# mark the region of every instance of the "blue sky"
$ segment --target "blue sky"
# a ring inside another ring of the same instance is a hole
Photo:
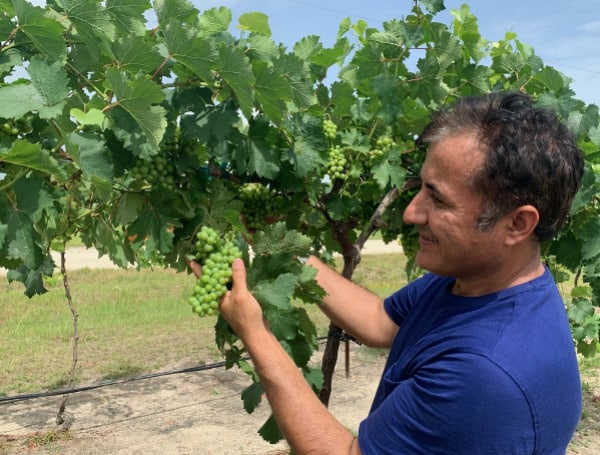
[[[469,5],[472,13],[477,17],[481,34],[484,38],[493,41],[503,38],[506,31],[516,32],[519,40],[532,46],[543,61],[573,79],[571,86],[578,97],[585,102],[600,105],[600,0],[572,0],[565,2],[546,0],[510,0],[494,1],[482,0],[469,2],[454,0],[444,0],[447,11],[436,16],[439,21],[450,25],[452,18],[448,10],[457,9],[464,3]],[[201,11],[214,6],[226,6],[232,10],[234,23],[242,12],[259,11],[268,15],[273,39],[289,47],[304,36],[315,34],[321,36],[325,44],[331,44],[342,19],[349,16],[353,22],[363,18],[370,26],[379,28],[383,21],[404,16],[410,13],[412,0],[260,0],[192,0],[193,4]]]

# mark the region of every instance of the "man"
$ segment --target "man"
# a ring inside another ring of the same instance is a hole
[[[342,277],[313,256],[307,262],[318,270],[317,280],[327,293],[322,309],[332,320],[367,346],[390,347],[390,354],[370,413],[360,425],[357,438],[345,429],[320,402],[263,320],[261,308],[246,288],[244,262],[236,261],[233,266],[233,287],[220,304],[221,313],[243,341],[253,361],[278,424],[295,454],[564,454],[581,413],[581,388],[575,352],[563,303],[550,274],[540,259],[540,243],[552,237],[565,221],[583,172],[583,157],[570,132],[547,111],[534,108],[528,96],[518,93],[500,93],[461,100],[435,117],[420,139],[429,146],[421,173],[422,186],[405,211],[403,221],[418,226],[420,247],[416,257],[417,264],[430,272],[384,300]]]

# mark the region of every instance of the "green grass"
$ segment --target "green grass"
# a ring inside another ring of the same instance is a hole
[[[188,366],[219,361],[221,357],[214,344],[214,317],[201,318],[193,314],[186,302],[194,283],[192,275],[165,270],[85,270],[68,271],[71,293],[78,313],[79,335],[79,360],[75,378],[78,384],[92,383],[156,371],[177,366]],[[29,299],[23,295],[22,284],[9,284],[3,276],[0,285],[0,395],[13,395],[63,387],[66,383],[72,360],[73,323],[61,279],[53,279],[48,293]],[[382,296],[391,293],[405,282],[403,257],[396,255],[364,256],[354,275],[355,280]],[[309,312],[321,335],[326,333],[328,322],[317,308],[309,307]]]

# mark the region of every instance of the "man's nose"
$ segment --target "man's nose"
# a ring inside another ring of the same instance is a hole
[[[424,205],[424,200],[423,196],[422,191],[419,191],[413,198],[405,209],[403,216],[403,220],[406,224],[419,225],[423,225],[427,223],[427,213],[426,209]]]

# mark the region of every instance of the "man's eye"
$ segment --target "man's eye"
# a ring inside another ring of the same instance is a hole
[[[432,201],[437,204],[443,204],[443,200],[438,197],[435,193],[432,193],[430,197],[431,197]]]

